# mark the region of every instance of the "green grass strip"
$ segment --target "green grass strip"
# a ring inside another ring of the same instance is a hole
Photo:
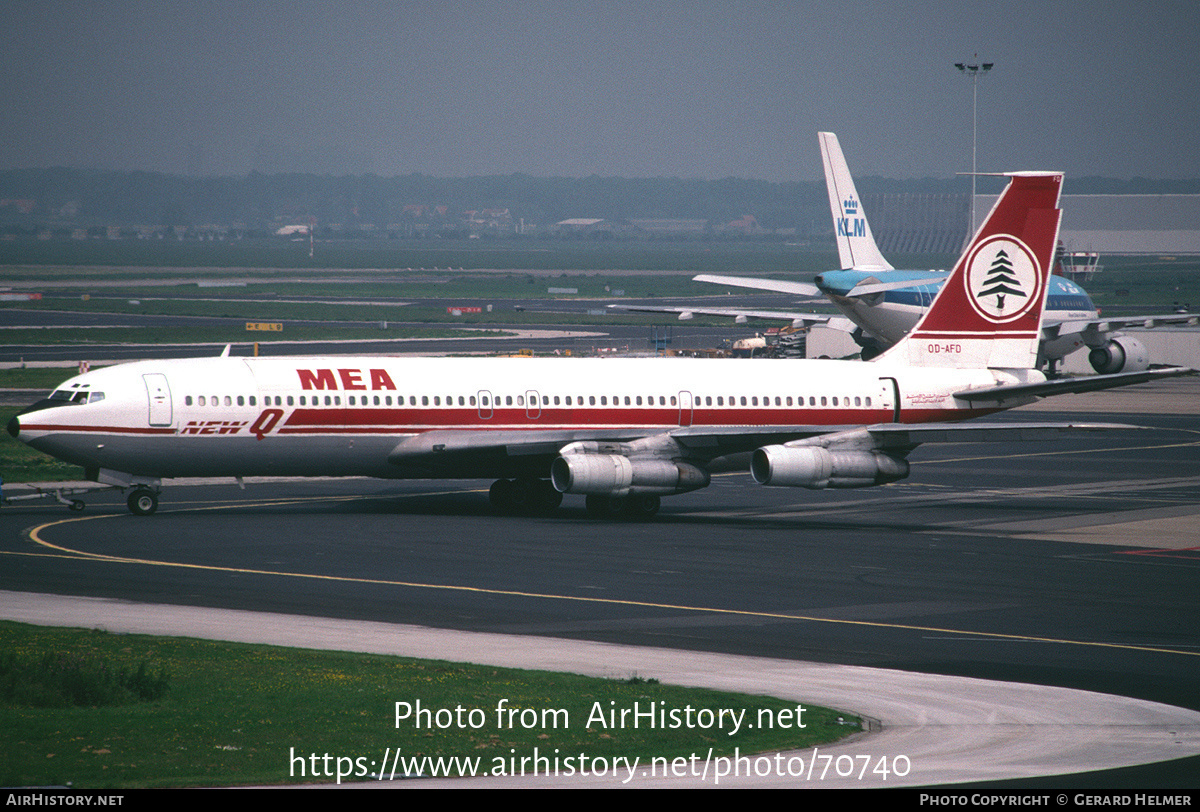
[[[76,788],[115,788],[334,783],[340,757],[342,771],[360,781],[397,747],[404,758],[476,759],[483,770],[509,767],[534,754],[597,760],[668,758],[755,753],[807,747],[834,741],[861,729],[857,718],[838,723],[838,712],[805,705],[797,718],[795,701],[665,685],[635,677],[619,680],[425,660],[59,628],[0,622],[0,649],[22,660],[42,660],[46,654],[106,662],[112,669],[136,669],[142,664],[169,677],[164,698],[93,707],[40,708],[10,701],[0,706],[0,786],[70,785]],[[681,724],[660,728],[602,723],[636,704],[640,710],[679,711]],[[740,732],[728,736],[733,724],[701,726],[701,709],[745,711]],[[775,729],[759,724],[760,715],[777,720]],[[417,703],[430,714],[415,725]]]

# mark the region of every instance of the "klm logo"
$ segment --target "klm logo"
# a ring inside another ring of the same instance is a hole
[[[855,198],[851,197],[842,200],[842,208],[845,216],[836,219],[837,237],[865,237],[867,229],[865,217],[859,217],[859,203]]]
[[[858,217],[854,218],[843,217],[837,219],[837,235],[840,237],[865,237],[867,230],[866,222],[865,218]]]

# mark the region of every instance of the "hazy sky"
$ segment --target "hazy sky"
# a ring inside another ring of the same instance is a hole
[[[0,0],[4,65],[0,102],[0,168],[70,166],[210,175],[283,170],[344,174],[460,176],[520,172],[542,176],[663,176],[812,181],[821,176],[816,131],[836,131],[855,174],[902,178],[950,175],[970,168],[971,82],[951,66],[976,54],[996,67],[979,81],[979,171],[1054,169],[1076,176],[1200,178],[1200,84],[1194,49],[1200,38],[1200,2],[1180,2],[778,2],[532,1],[302,2]]]

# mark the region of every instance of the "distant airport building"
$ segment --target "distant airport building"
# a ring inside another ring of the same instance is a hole
[[[1092,251],[1106,255],[1121,254],[1200,254],[1200,195],[1178,194],[1104,194],[1100,195],[1062,195],[1062,242],[1073,250]],[[969,216],[969,195],[941,194],[863,194],[863,204],[883,254],[958,253],[966,241]],[[981,221],[991,209],[997,197],[981,195],[977,197],[976,218]]]
[[[631,224],[647,234],[653,236],[676,237],[684,236],[701,237],[709,233],[709,223],[707,219],[689,218],[643,218],[630,220]]]
[[[627,221],[617,221],[600,218],[571,218],[554,223],[550,232],[563,236],[586,236],[594,238],[611,238],[615,236],[628,236],[637,232],[636,228]]]
[[[291,224],[279,228],[274,231],[275,235],[280,236],[289,236],[308,235],[310,230],[310,226],[301,224]]]
[[[1063,195],[1063,239],[1068,245],[1105,254],[1200,254],[1200,195]]]

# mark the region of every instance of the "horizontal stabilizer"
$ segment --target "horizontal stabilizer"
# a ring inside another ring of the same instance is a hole
[[[668,306],[609,305],[609,309],[622,311],[677,314],[680,320],[688,320],[695,316],[727,317],[737,319],[747,319],[751,318],[778,321],[790,321],[796,328],[824,324],[832,317],[817,314],[780,311],[733,308],[712,308],[702,307]]]
[[[1041,382],[1010,384],[980,389],[965,390],[954,394],[955,398],[965,400],[976,406],[1034,397],[1047,397],[1056,395],[1096,391],[1147,382],[1156,379],[1196,374],[1197,370],[1183,367],[1168,368],[1116,374],[1054,379]]]
[[[800,297],[824,299],[824,295],[815,284],[798,282],[747,277],[706,274],[701,274],[693,277],[693,281],[785,293]]]
[[[911,288],[917,288],[941,285],[945,280],[947,275],[943,273],[932,273],[926,278],[922,279],[918,278],[887,282],[875,282],[868,284],[859,284],[844,294],[849,297],[864,296],[895,290]]]

